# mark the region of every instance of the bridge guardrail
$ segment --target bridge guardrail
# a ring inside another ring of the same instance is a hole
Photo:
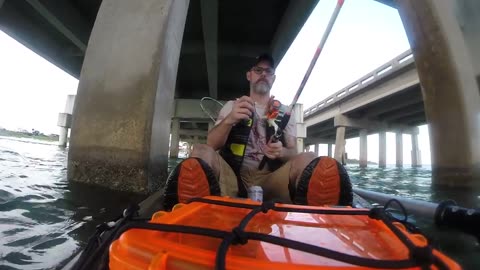
[[[395,57],[394,59],[383,65],[352,83],[343,88],[339,91],[330,96],[304,111],[304,117],[306,117],[325,107],[337,102],[353,93],[359,92],[360,91],[369,85],[377,81],[394,72],[411,63],[414,62],[412,51],[410,49]]]

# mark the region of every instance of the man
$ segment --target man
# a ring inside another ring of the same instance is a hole
[[[313,153],[296,153],[296,128],[295,117],[292,115],[285,126],[286,119],[284,114],[286,106],[282,106],[275,122],[284,132],[280,140],[273,139],[272,122],[268,125],[266,117],[271,111],[273,99],[270,95],[270,90],[275,80],[275,67],[273,58],[267,54],[261,54],[255,61],[250,69],[246,73],[246,78],[249,82],[250,88],[249,96],[244,96],[228,102],[223,107],[214,126],[208,134],[206,145],[195,145],[189,158],[181,162],[170,175],[165,187],[165,208],[169,209],[178,202],[187,202],[190,198],[212,195],[239,197],[246,197],[248,188],[252,186],[262,186],[265,201],[273,199],[283,202],[310,205],[352,205],[352,191],[350,181],[345,170],[338,162],[328,157],[317,158]],[[268,160],[264,166],[264,159]]]

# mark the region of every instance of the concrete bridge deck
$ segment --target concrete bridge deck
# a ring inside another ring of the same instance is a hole
[[[420,151],[418,144],[418,125],[427,123],[419,79],[412,53],[408,50],[371,72],[320,102],[305,111],[304,117],[307,130],[307,137],[305,144],[316,145],[320,143],[341,145],[336,147],[335,158],[343,160],[345,139],[360,137],[360,166],[367,166],[367,143],[366,136],[375,133],[380,133],[380,146],[379,165],[383,167],[386,165],[386,157],[385,132],[389,131],[397,133],[397,166],[403,166],[402,134],[412,134],[412,166],[421,166]],[[331,145],[328,150],[331,152]]]
[[[340,115],[344,116],[343,119],[348,118],[350,122],[347,129],[346,138],[356,137],[359,128],[366,128],[372,133],[379,130],[394,131],[407,131],[419,125],[426,123],[422,93],[417,72],[411,51],[409,50],[400,55],[320,102],[305,110],[304,117],[307,128],[307,143],[313,143],[317,141],[335,141],[335,127],[341,123]]]

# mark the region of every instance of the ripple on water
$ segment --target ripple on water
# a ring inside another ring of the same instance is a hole
[[[34,211],[32,211],[24,212],[22,215],[35,221],[36,222],[44,224],[53,224],[61,222],[65,219],[64,212],[62,210],[47,206],[40,206],[36,205]]]
[[[27,228],[16,228],[8,230],[2,232],[3,236],[11,236],[19,233],[28,230]]]
[[[0,189],[0,204],[2,204],[12,200],[15,198],[14,194],[12,194],[12,193],[2,189]]]
[[[5,244],[5,246],[14,247],[18,247],[25,246],[29,244],[33,243],[39,240],[45,236],[39,235],[35,235],[33,236],[24,238],[9,242]]]
[[[7,262],[9,262],[16,265],[27,265],[32,264],[32,257],[30,256],[25,255],[19,252],[11,252],[2,258]]]
[[[34,250],[43,250],[48,249],[55,246],[65,243],[68,239],[64,237],[59,237],[61,238],[55,238],[44,242],[40,244],[36,245],[31,248]]]

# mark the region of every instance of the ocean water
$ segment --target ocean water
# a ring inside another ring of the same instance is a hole
[[[9,138],[0,137],[0,269],[54,269],[63,264],[83,247],[99,223],[113,219],[131,202],[139,202],[142,198],[132,194],[122,193],[70,183],[66,179],[67,151],[53,144],[32,140],[16,140]],[[373,166],[363,169],[351,164],[347,168],[355,186],[368,189],[412,198],[435,201],[452,198],[465,205],[479,207],[479,196],[464,191],[436,190],[431,188],[431,171],[430,167],[398,169],[390,166],[383,170]],[[456,259],[467,269],[480,269],[480,260],[476,258],[480,250],[475,238],[460,233],[440,231],[432,227],[429,221],[418,219],[416,222],[425,232],[435,246]],[[178,160],[171,160],[171,166],[175,165]]]

